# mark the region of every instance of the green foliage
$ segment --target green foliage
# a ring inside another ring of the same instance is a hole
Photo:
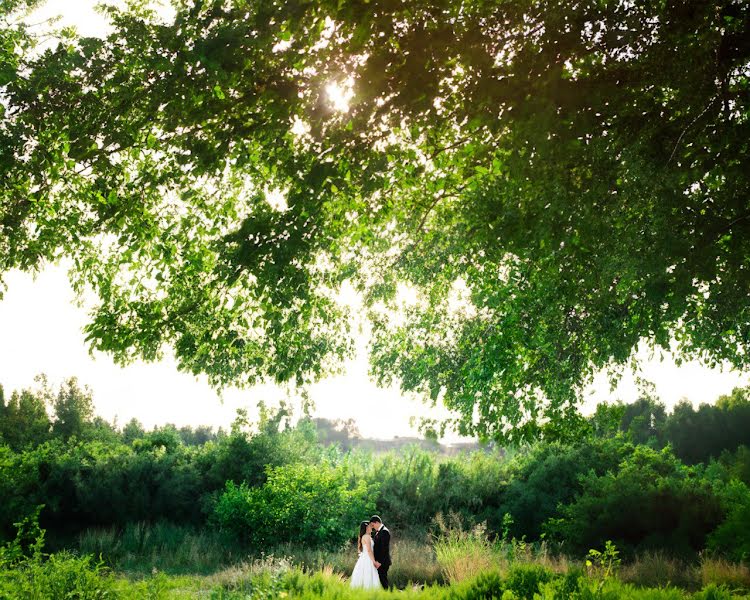
[[[290,465],[281,467],[269,468],[267,481],[262,487],[252,488],[243,483],[239,486],[228,482],[214,509],[214,518],[220,526],[242,540],[261,547],[276,543],[290,542],[313,546],[326,545],[339,545],[352,537],[355,525],[375,509],[372,497],[373,486],[362,480],[350,486],[346,471],[322,463],[318,465]]]
[[[206,374],[214,385],[270,379],[306,383],[336,369],[353,350],[348,311],[332,298],[345,280],[362,292],[372,329],[372,367],[378,377],[448,406],[455,416],[444,424],[465,434],[499,439],[572,438],[580,425],[579,394],[598,368],[622,369],[641,341],[711,364],[749,365],[748,174],[748,4],[743,2],[550,3],[542,0],[497,0],[463,3],[337,2],[174,2],[175,14],[164,23],[146,0],[106,9],[112,31],[101,39],[59,35],[59,44],[34,56],[32,34],[12,17],[32,2],[5,0],[0,25],[0,275],[14,268],[35,270],[46,261],[69,256],[77,291],[92,286],[99,299],[85,332],[92,347],[112,353],[119,362],[156,358],[170,345],[182,370]],[[351,81],[354,95],[348,114],[332,110],[325,90],[332,81]],[[395,319],[403,286],[414,288],[417,301]],[[283,207],[268,197],[273,189],[284,190]]]
[[[527,536],[532,539],[537,539],[542,532],[542,526],[547,519],[558,514],[560,505],[572,501],[581,491],[581,477],[590,473],[601,475],[616,469],[623,459],[632,453],[633,447],[618,440],[593,440],[588,442],[574,445],[568,445],[557,443],[539,444],[520,454],[507,464],[505,477],[507,481],[501,501],[501,511],[512,515],[513,523],[508,532],[516,537]]]
[[[384,514],[391,515],[390,519],[393,524],[426,523],[437,513],[436,507],[430,502],[433,497],[431,492],[436,489],[437,468],[435,456],[430,453],[413,447],[398,455],[390,454],[377,460],[369,469],[378,473],[378,508]]]
[[[658,448],[664,447],[664,429],[667,416],[664,405],[655,398],[647,396],[640,398],[634,402],[625,406],[621,422],[621,427],[635,444],[643,444]]]
[[[223,489],[227,480],[260,485],[266,480],[266,466],[280,466],[298,462],[315,463],[328,452],[316,443],[315,433],[306,422],[294,428],[284,425],[284,413],[266,410],[257,426],[237,429],[232,435],[219,437],[200,445],[189,446],[183,443],[182,434],[172,426],[157,428],[147,433],[132,424],[120,435],[97,417],[83,424],[79,437],[60,426],[54,429],[51,439],[35,446],[27,443],[19,452],[0,444],[0,501],[5,509],[0,517],[0,532],[10,535],[12,523],[41,503],[48,505],[42,517],[46,525],[56,530],[166,520],[197,526],[204,523],[204,510],[209,512],[213,495]],[[58,395],[73,412],[79,399],[74,382],[67,382]],[[14,435],[28,437],[28,430],[22,429]]]
[[[695,600],[730,600],[733,596],[732,592],[725,586],[710,584],[695,595]]]
[[[617,575],[621,565],[621,560],[619,557],[619,552],[611,540],[607,540],[603,550],[590,549],[587,556],[586,565],[588,569],[602,579],[608,579]]]
[[[604,402],[597,404],[594,414],[589,419],[590,428],[593,435],[597,437],[611,437],[617,435],[622,429],[622,423],[624,414],[626,409],[626,405],[619,401],[615,403],[610,403]]]
[[[748,561],[750,557],[750,490],[746,484],[735,480],[730,482],[722,492],[722,498],[726,512],[726,520],[719,525],[710,535],[708,541],[708,547],[725,555],[735,561]]]
[[[275,413],[265,410],[261,411],[260,421],[253,430],[243,411],[239,411],[230,435],[221,437],[214,442],[207,443],[195,456],[196,465],[203,477],[206,488],[212,491],[222,490],[226,482],[231,481],[237,484],[245,482],[252,486],[261,486],[266,480],[268,467],[277,467],[297,463],[314,464],[323,458],[325,451],[317,442],[315,432],[307,422],[302,422],[295,427],[289,427],[286,423],[287,411],[283,408]]]
[[[750,401],[747,400],[748,388],[735,388],[730,396],[721,396],[714,405],[701,404],[697,410],[687,403],[677,404],[667,421],[667,436],[674,449],[676,455],[689,464],[700,462],[707,462],[710,457],[718,458],[724,450],[733,451],[741,445],[750,445]]]
[[[93,399],[91,392],[88,388],[81,389],[78,384],[77,378],[73,377],[63,383],[54,402],[55,420],[53,427],[53,432],[64,439],[75,436],[80,438],[85,429],[92,421],[94,416]]]
[[[324,549],[340,549],[362,517],[378,511],[401,537],[425,540],[428,532],[439,537],[423,561],[417,557],[424,546],[406,547],[408,562],[394,567],[394,579],[405,583],[418,576],[429,582],[466,580],[486,568],[546,555],[550,550],[579,558],[612,539],[627,560],[650,549],[665,556],[660,573],[672,572],[675,558],[690,562],[705,548],[732,560],[747,559],[747,505],[747,448],[742,446],[705,466],[686,467],[667,447],[661,451],[632,443],[633,423],[656,409],[647,401],[632,412],[627,431],[616,432],[609,425],[575,443],[543,442],[506,452],[491,447],[450,457],[414,446],[382,455],[358,450],[343,454],[337,446],[324,447],[318,440],[313,422],[303,419],[292,427],[286,409],[262,409],[259,421],[252,424],[244,412],[239,413],[229,434],[218,434],[200,444],[187,444],[183,433],[170,424],[147,432],[135,421],[119,433],[90,418],[80,437],[52,433],[41,444],[27,443],[17,448],[0,443],[0,534],[10,539],[14,525],[44,503],[41,519],[59,548],[69,545],[73,532],[86,531],[78,538],[78,547],[133,572],[149,572],[149,565],[184,573],[192,565],[204,572],[238,558],[250,546],[257,551],[290,552],[296,545],[305,549],[304,565],[318,569],[328,564]],[[716,409],[731,415],[744,408],[744,397],[740,390]],[[342,573],[350,569],[353,554],[343,549],[330,559]],[[666,415],[666,442],[676,431]],[[35,397],[56,397],[45,387]],[[218,534],[218,523],[233,539]],[[652,444],[655,438],[649,435],[638,438]],[[602,411],[598,414],[608,423],[615,423]],[[157,558],[167,548],[170,559]],[[657,573],[650,580],[668,581]]]
[[[743,482],[747,485],[750,485],[750,447],[744,445],[737,448],[735,452],[726,451],[722,452],[718,462],[729,477]]]
[[[622,433],[635,443],[646,444],[655,448],[662,448],[669,443],[677,457],[687,464],[707,463],[711,459],[718,459],[724,451],[734,451],[741,446],[750,444],[750,403],[747,398],[749,392],[748,388],[735,388],[730,395],[719,397],[714,404],[702,403],[696,410],[688,400],[681,400],[667,415],[664,404],[650,394],[646,394],[631,405],[602,403],[598,405],[595,414],[588,419],[589,430],[595,437],[609,437]]]
[[[34,446],[42,443],[50,437],[51,422],[47,410],[48,398],[43,393],[36,393],[30,389],[12,393],[6,405],[0,396],[0,441],[17,450],[30,445]]]
[[[39,505],[30,514],[14,525],[16,529],[16,535],[14,539],[0,548],[0,568],[15,567],[30,557],[38,561],[44,556],[42,551],[44,546],[45,531],[39,527],[39,515],[44,505]]]
[[[589,598],[594,595],[591,592],[590,584],[584,579],[581,571],[574,568],[565,573],[560,576],[554,577],[549,581],[539,584],[539,594],[535,598],[539,597],[542,600],[565,600],[579,598]]]
[[[529,564],[531,565],[519,565],[515,566],[508,571],[505,582],[505,589],[510,591],[518,598],[526,598],[533,599],[539,591],[541,586],[550,581],[553,577],[553,573],[548,569],[540,565]]]
[[[708,481],[700,479],[700,471],[686,467],[679,462],[668,449],[656,451],[644,446],[638,446],[632,455],[624,460],[617,471],[598,475],[591,473],[582,478],[582,491],[574,500],[560,508],[561,518],[551,519],[546,525],[546,531],[554,538],[566,544],[567,550],[581,553],[592,547],[601,547],[606,540],[613,540],[618,547],[631,553],[636,549],[668,547],[675,553],[692,553],[705,547],[706,537],[725,517],[718,497]]]
[[[145,437],[145,431],[142,424],[137,419],[133,418],[122,428],[122,441],[127,445],[132,445],[134,441]]]
[[[29,598],[46,599],[73,598],[96,600],[111,597],[113,580],[100,561],[96,563],[91,556],[79,557],[67,551],[48,555],[43,553],[44,539],[44,530],[39,529],[38,520],[39,512],[38,510],[18,524],[16,538],[0,549],[0,597],[10,600],[25,600]],[[34,538],[33,542],[27,546],[30,536]]]

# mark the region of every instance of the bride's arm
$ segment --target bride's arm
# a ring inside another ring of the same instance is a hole
[[[375,562],[372,545],[368,539],[368,543],[364,543],[364,540],[365,536],[363,536],[363,537],[360,541],[362,545],[366,550],[373,564],[375,566]]]

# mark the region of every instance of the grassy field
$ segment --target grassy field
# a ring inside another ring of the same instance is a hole
[[[357,555],[351,546],[329,551],[280,546],[268,554],[253,557],[226,543],[218,534],[161,524],[152,526],[136,524],[120,532],[111,529],[89,530],[78,536],[78,550],[44,553],[40,545],[26,548],[6,546],[0,554],[0,599],[84,598],[215,599],[326,598],[346,599],[399,597],[426,600],[520,599],[561,600],[565,598],[655,600],[722,600],[750,598],[750,571],[746,565],[707,557],[689,563],[657,553],[643,554],[625,565],[620,562],[616,548],[602,549],[578,560],[552,554],[544,544],[533,545],[513,540],[491,544],[480,530],[447,529],[435,537],[399,539],[394,545],[394,563],[390,576],[397,590],[379,593],[352,591],[347,581]]]
[[[750,569],[746,564],[730,562],[718,557],[702,556],[692,561],[681,560],[659,552],[644,553],[623,564],[617,556],[571,558],[551,551],[546,544],[530,544],[516,540],[489,543],[481,528],[470,531],[446,528],[437,537],[426,534],[397,539],[393,548],[394,563],[388,576],[396,588],[458,583],[488,571],[506,572],[517,564],[535,564],[557,574],[580,571],[594,576],[610,562],[611,574],[624,583],[645,587],[674,586],[694,592],[710,584],[724,585],[732,589],[750,589]],[[134,524],[119,532],[114,529],[93,529],[83,532],[77,539],[77,554],[101,557],[107,569],[131,581],[147,579],[157,572],[176,580],[201,581],[203,586],[251,578],[256,571],[267,571],[274,565],[301,569],[304,573],[324,572],[345,578],[352,570],[357,557],[354,545],[347,544],[337,549],[325,550],[289,545],[279,545],[259,556],[254,556],[216,533],[208,530],[198,531],[168,524]]]
[[[4,572],[0,581],[0,597],[9,599],[34,598],[74,598],[171,599],[206,598],[227,600],[285,598],[334,598],[339,600],[394,597],[424,600],[526,599],[561,600],[570,598],[612,600],[618,599],[643,600],[734,600],[750,598],[746,586],[738,585],[709,583],[694,591],[667,584],[654,587],[647,587],[628,582],[619,577],[588,571],[573,565],[563,571],[556,571],[542,564],[518,562],[506,566],[496,565],[465,579],[445,585],[437,584],[428,585],[412,584],[390,592],[365,592],[351,590],[345,576],[329,567],[314,571],[307,571],[282,559],[270,557],[238,564],[209,575],[168,575],[157,571],[141,579],[128,578],[71,556],[54,557],[44,565],[22,567],[12,572]]]

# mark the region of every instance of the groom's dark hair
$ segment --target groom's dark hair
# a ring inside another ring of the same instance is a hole
[[[382,522],[381,518],[377,515],[373,515],[370,519],[370,523],[376,522],[378,523],[382,523]]]

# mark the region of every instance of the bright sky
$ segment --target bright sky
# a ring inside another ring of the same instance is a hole
[[[87,320],[86,310],[77,306],[67,278],[66,268],[51,265],[36,277],[15,270],[6,277],[7,290],[0,304],[0,380],[7,391],[33,386],[33,377],[43,371],[55,385],[74,375],[93,390],[97,413],[111,421],[116,415],[121,425],[134,416],[148,427],[169,422],[179,426],[203,424],[229,426],[238,408],[243,407],[255,415],[258,401],[274,404],[288,397],[288,390],[272,385],[264,385],[245,390],[227,389],[221,399],[203,378],[178,372],[172,359],[156,363],[137,363],[124,368],[115,365],[109,356],[101,353],[89,354],[81,331]],[[403,397],[396,389],[380,389],[368,380],[366,355],[362,352],[359,357],[347,363],[343,375],[327,379],[311,387],[310,395],[316,406],[316,415],[328,418],[356,419],[364,436],[383,438],[415,434],[409,425],[409,416],[431,414],[424,404]]]
[[[25,273],[13,272],[5,276],[8,288],[0,305],[0,380],[7,392],[31,386],[35,375],[44,371],[55,385],[73,374],[93,390],[97,414],[109,420],[116,418],[121,425],[134,416],[148,427],[158,424],[229,426],[238,407],[248,408],[252,415],[259,400],[273,404],[287,396],[287,391],[272,385],[259,386],[248,390],[229,389],[219,398],[204,379],[178,372],[170,359],[153,364],[137,363],[125,368],[116,367],[108,356],[88,354],[81,329],[87,320],[86,311],[76,305],[63,266],[49,266],[35,278]],[[316,415],[333,419],[355,419],[364,436],[382,438],[416,434],[408,422],[411,416],[437,416],[441,414],[412,399],[402,396],[397,389],[379,389],[368,378],[364,340],[360,340],[360,355],[345,365],[345,374],[321,381],[310,389]],[[670,407],[684,397],[695,403],[711,402],[734,387],[750,385],[750,374],[707,369],[693,362],[677,367],[672,360],[650,360],[641,352],[644,361],[641,375],[655,384],[657,394]],[[82,35],[99,35],[105,31],[105,22],[94,10],[92,0],[58,0],[50,2],[30,17],[29,22],[36,22],[55,14],[63,14],[62,24],[75,24]],[[599,401],[618,398],[628,402],[638,397],[632,375],[625,375],[615,391],[610,392],[605,376],[598,377],[589,391],[585,412]]]

